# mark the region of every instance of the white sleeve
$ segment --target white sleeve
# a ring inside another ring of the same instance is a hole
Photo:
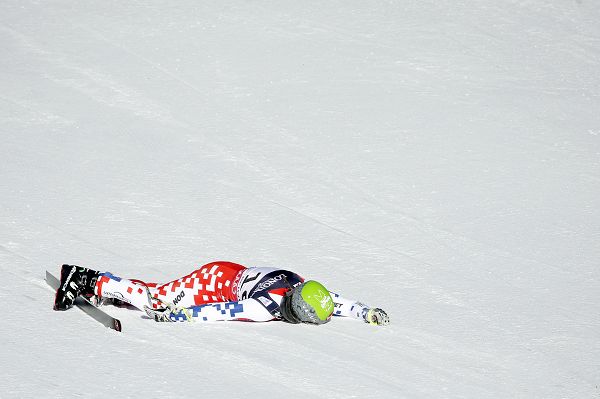
[[[333,292],[330,292],[334,302],[334,309],[333,316],[346,317],[350,317],[364,321],[366,320],[366,316],[368,311],[369,311],[370,307],[358,301],[345,298],[341,297],[340,295]]]
[[[171,313],[170,317],[172,321],[187,321],[186,312],[193,321],[202,322],[225,321],[237,320],[263,322],[275,319],[257,300],[249,298],[241,301],[230,302],[212,303],[191,307],[177,312]]]

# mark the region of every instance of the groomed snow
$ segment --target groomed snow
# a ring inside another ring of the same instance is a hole
[[[0,305],[0,398],[597,398],[600,393],[600,4],[591,0],[476,1],[424,0],[392,1],[162,2],[5,0],[0,3]],[[111,307],[106,310],[123,321],[123,334],[106,329],[77,309],[59,313],[52,310],[53,293],[43,280],[46,268],[57,274],[61,263],[74,263],[150,281],[170,281],[211,260],[228,260],[252,266],[279,266],[318,280],[339,293],[388,310],[393,324],[380,328],[344,318],[319,327],[278,323],[159,324],[142,317],[142,313]]]

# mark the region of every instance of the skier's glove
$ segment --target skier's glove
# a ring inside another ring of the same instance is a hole
[[[172,311],[168,308],[158,309],[153,309],[147,306],[144,306],[144,310],[148,316],[149,317],[157,322],[170,322],[174,321],[170,318],[171,312]]]
[[[379,308],[370,308],[365,317],[365,322],[366,322],[372,325],[386,325],[390,323],[389,317],[385,311]]]
[[[183,315],[184,318],[179,320],[187,321],[191,322],[193,320],[190,313],[187,308],[181,307],[177,307],[171,304],[165,303],[166,308],[158,309],[153,309],[147,306],[144,306],[144,310],[148,316],[158,322],[170,322],[177,321],[177,317],[181,317]]]

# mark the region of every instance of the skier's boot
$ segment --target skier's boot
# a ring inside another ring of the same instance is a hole
[[[94,289],[99,275],[98,271],[93,270],[73,265],[62,264],[60,284],[55,297],[54,310],[66,310],[72,307],[75,299],[77,296],[82,295],[89,296],[94,295]]]

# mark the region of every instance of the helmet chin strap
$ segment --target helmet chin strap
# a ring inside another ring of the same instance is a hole
[[[297,324],[301,323],[301,321],[296,314],[293,309],[292,304],[292,296],[294,291],[294,287],[290,284],[284,275],[284,280],[290,288],[290,290],[286,292],[283,298],[280,306],[281,310],[281,314],[284,320],[288,322],[293,324]]]
[[[291,292],[293,290],[293,286],[291,285],[287,279],[288,278],[284,275],[283,274],[283,279],[288,286],[289,286],[290,290],[290,291],[287,292]]]

